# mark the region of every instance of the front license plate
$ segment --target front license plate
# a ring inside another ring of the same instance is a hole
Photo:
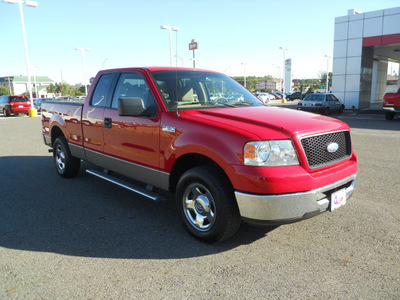
[[[333,211],[338,208],[346,204],[346,189],[342,189],[331,194],[331,202],[330,211]]]
[[[19,108],[23,108],[23,105],[19,105]]]

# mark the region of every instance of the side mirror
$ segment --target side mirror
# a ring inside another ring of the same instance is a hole
[[[143,99],[138,97],[126,97],[122,98],[118,98],[118,114],[121,116],[134,116],[153,117],[154,115],[154,109],[150,108],[146,108],[144,104]]]

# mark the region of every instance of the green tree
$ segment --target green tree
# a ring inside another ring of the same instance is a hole
[[[0,96],[4,95],[8,95],[10,94],[10,90],[7,88],[3,86],[0,86]]]

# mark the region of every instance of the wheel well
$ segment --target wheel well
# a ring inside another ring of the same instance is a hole
[[[52,128],[51,135],[51,140],[53,146],[54,141],[60,136],[64,136],[63,132],[62,131],[59,127],[56,126]]]
[[[186,154],[178,159],[175,163],[171,171],[170,175],[169,186],[169,190],[174,193],[178,182],[183,173],[184,173],[188,170],[197,166],[208,165],[215,167],[221,174],[221,175],[226,177],[227,181],[231,184],[228,177],[220,166],[216,162],[209,158],[205,156],[198,154]]]

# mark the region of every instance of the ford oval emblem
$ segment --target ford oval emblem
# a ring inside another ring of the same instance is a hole
[[[333,142],[329,144],[328,143],[327,150],[329,153],[333,153],[337,151],[339,148],[339,144],[334,142]]]

